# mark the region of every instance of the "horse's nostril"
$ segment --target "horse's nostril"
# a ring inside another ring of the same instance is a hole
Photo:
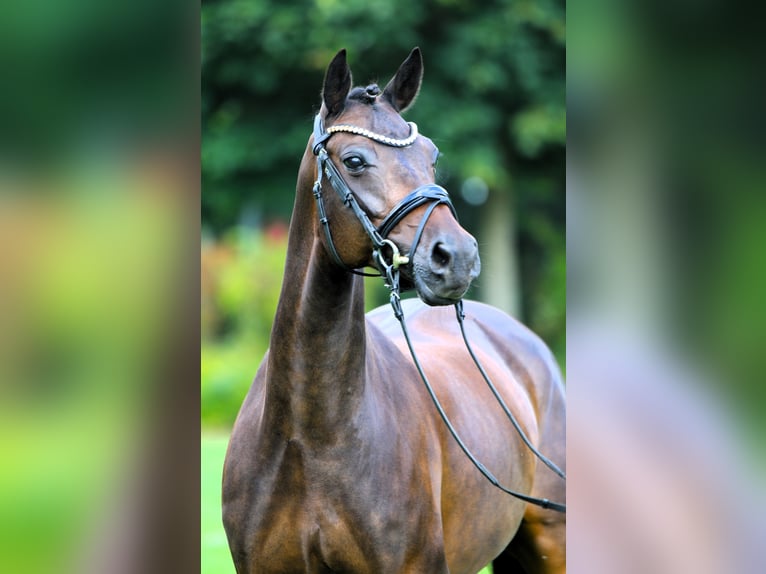
[[[449,250],[441,243],[437,242],[434,246],[432,253],[432,260],[435,265],[439,267],[447,267],[450,263],[452,259],[452,256]]]

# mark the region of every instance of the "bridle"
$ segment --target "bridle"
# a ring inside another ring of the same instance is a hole
[[[333,241],[322,197],[322,178],[327,178],[346,206],[351,208],[373,245],[373,258],[383,268],[390,264],[395,270],[409,262],[409,257],[400,254],[397,245],[386,237],[408,214],[422,205],[430,203],[416,232],[409,253],[414,253],[426,223],[436,206],[446,204],[456,218],[456,212],[445,189],[435,184],[428,184],[418,187],[399,202],[384,219],[378,227],[374,226],[366,213],[360,206],[354,194],[330,159],[324,144],[334,133],[347,132],[356,134],[391,147],[406,147],[412,144],[418,136],[417,127],[414,123],[410,122],[411,133],[409,137],[400,140],[384,136],[352,125],[337,125],[325,130],[321,116],[317,114],[314,121],[314,135],[313,152],[317,159],[317,179],[313,188],[313,194],[317,202],[320,223],[323,227],[329,249],[335,261],[347,271],[364,276],[380,276],[366,273],[350,267],[343,262]],[[390,251],[390,261],[386,260],[385,248]]]
[[[316,200],[319,218],[333,259],[343,268],[352,273],[365,276],[384,276],[386,285],[390,291],[390,300],[394,313],[402,328],[403,333],[417,370],[440,416],[458,445],[481,473],[495,486],[504,492],[529,503],[560,512],[566,513],[566,505],[526,495],[509,489],[500,484],[496,477],[474,456],[459,436],[440,403],[416,355],[408,333],[400,298],[400,267],[409,263],[414,254],[427,221],[437,205],[445,204],[457,220],[457,214],[446,190],[437,184],[426,184],[417,188],[400,201],[389,213],[378,227],[374,226],[366,212],[362,209],[355,195],[329,157],[325,144],[334,133],[345,132],[365,137],[378,143],[392,147],[406,147],[413,144],[418,136],[417,125],[409,121],[410,135],[403,139],[396,139],[348,124],[335,125],[325,130],[321,115],[317,114],[314,120],[313,141],[312,151],[317,158],[317,178],[313,187],[313,194]],[[351,268],[343,262],[333,241],[322,195],[322,181],[325,176],[345,205],[352,210],[372,242],[373,258],[381,270],[381,274],[371,274]],[[461,299],[455,305],[457,318],[465,344],[473,360],[496,399],[528,448],[547,466],[565,480],[565,475],[554,463],[540,453],[531,443],[514,416],[510,411],[478,360],[465,334],[463,303]],[[395,243],[386,237],[409,213],[423,205],[428,206],[418,226],[408,255],[402,255]]]

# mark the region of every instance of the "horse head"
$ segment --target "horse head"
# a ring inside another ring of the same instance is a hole
[[[322,92],[322,107],[315,121],[313,151],[320,158],[315,195],[324,189],[326,196],[336,196],[327,202],[327,211],[324,215],[327,232],[322,240],[338,261],[349,269],[372,265],[381,270],[387,259],[373,256],[373,252],[391,250],[407,255],[393,262],[399,267],[402,289],[415,289],[422,300],[429,305],[447,305],[461,299],[480,270],[477,242],[458,222],[446,191],[435,183],[435,166],[439,151],[430,139],[418,133],[415,124],[406,122],[401,114],[413,103],[419,91],[423,74],[421,51],[415,47],[383,90],[376,84],[352,88],[352,76],[343,49],[336,55],[327,69]]]

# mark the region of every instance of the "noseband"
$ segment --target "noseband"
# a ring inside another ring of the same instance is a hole
[[[337,125],[325,130],[321,116],[317,114],[314,121],[314,142],[312,150],[317,159],[317,179],[313,188],[313,194],[317,202],[319,217],[325,233],[330,252],[337,263],[346,270],[359,275],[376,276],[351,268],[342,261],[332,238],[322,196],[322,178],[326,177],[345,205],[351,208],[373,244],[373,257],[383,270],[389,267],[396,269],[408,263],[413,256],[427,221],[435,208],[441,204],[446,204],[457,219],[457,214],[446,190],[435,184],[426,184],[417,188],[400,201],[391,211],[377,228],[373,225],[365,211],[361,208],[355,195],[329,157],[324,143],[335,133],[346,132],[362,136],[387,146],[400,148],[409,146],[418,138],[417,125],[409,121],[411,132],[410,136],[404,139],[396,139],[385,136],[351,125]],[[421,206],[430,204],[422,218],[415,235],[408,255],[401,255],[397,246],[387,238],[391,231],[411,212]],[[384,247],[389,250],[391,254],[386,254]],[[385,258],[390,255],[390,260]]]
[[[323,228],[331,254],[337,263],[349,272],[366,276],[384,276],[391,294],[390,301],[396,317],[400,324],[416,368],[440,416],[458,445],[479,471],[498,489],[519,499],[541,507],[565,513],[565,505],[545,499],[536,498],[511,490],[500,484],[496,477],[474,456],[462,440],[449,420],[428,379],[416,355],[407,330],[400,298],[399,267],[408,264],[413,256],[427,221],[435,208],[442,204],[446,204],[457,220],[457,214],[446,190],[435,184],[426,184],[415,189],[396,205],[377,228],[373,225],[365,211],[361,208],[354,194],[330,159],[324,143],[335,133],[344,132],[356,134],[391,147],[406,147],[413,144],[418,136],[417,125],[408,121],[411,133],[406,139],[394,139],[356,126],[344,124],[332,126],[325,131],[321,115],[317,114],[314,121],[313,142],[313,152],[317,159],[317,179],[313,187],[313,194],[317,202],[319,218]],[[322,177],[326,177],[345,205],[351,208],[372,242],[374,259],[381,268],[381,274],[371,274],[351,268],[342,261],[333,241],[322,196]],[[467,350],[496,399],[525,444],[537,457],[560,477],[565,478],[564,474],[554,463],[544,456],[532,445],[479,362],[467,338],[464,327],[463,303],[461,299],[455,305],[457,318]],[[397,245],[386,237],[409,213],[421,206],[429,204],[417,229],[408,255],[400,255]],[[390,261],[384,249],[390,250]]]

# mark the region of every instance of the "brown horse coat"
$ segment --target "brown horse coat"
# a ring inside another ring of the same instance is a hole
[[[496,565],[496,574],[515,560],[530,572],[564,572],[564,515],[532,507],[497,490],[477,471],[447,432],[420,380],[390,307],[364,314],[363,279],[340,268],[328,252],[311,189],[317,173],[310,140],[300,167],[283,285],[268,352],[245,399],[234,428],[224,468],[222,516],[238,573],[475,573],[507,549]],[[563,502],[564,483],[534,458],[494,400],[463,345],[453,307],[430,307],[413,300],[404,302],[405,317],[418,355],[451,421],[475,455],[510,489]],[[466,302],[466,330],[482,363],[532,442],[561,467],[564,462],[564,386],[550,352],[533,333],[505,314],[484,304]],[[337,133],[327,145],[332,159],[341,169],[350,153],[362,156],[367,165],[362,175],[349,168],[344,176],[376,224],[408,190],[433,180],[433,144],[422,136],[407,150],[390,149],[350,133]],[[405,280],[428,302],[459,299],[479,269],[475,240],[458,225],[445,206],[438,206],[428,223]],[[381,94],[370,103],[349,98],[350,76],[343,51],[332,61],[325,80],[322,113],[326,123],[354,124],[395,137],[407,136],[407,127],[398,112],[409,105],[420,87],[423,63],[416,48]],[[340,256],[353,267],[369,263],[369,239],[326,184],[328,218]],[[415,210],[390,236],[406,254],[419,217]]]

